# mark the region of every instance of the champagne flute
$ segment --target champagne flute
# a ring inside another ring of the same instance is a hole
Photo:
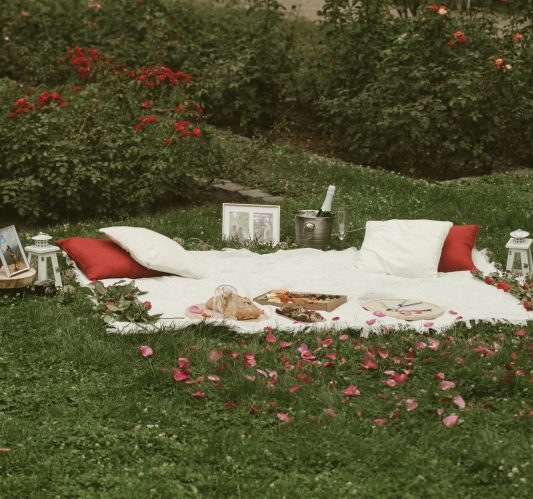
[[[346,234],[346,209],[343,207],[337,210],[335,215],[337,228],[337,236],[341,243],[341,249],[343,249],[343,244]]]

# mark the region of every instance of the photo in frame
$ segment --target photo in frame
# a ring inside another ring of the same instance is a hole
[[[270,244],[275,245],[279,243],[280,237],[280,205],[261,205],[229,203],[223,203],[222,230],[222,235],[223,239],[235,239],[242,242],[249,240],[257,241],[262,244]]]
[[[0,229],[0,260],[2,268],[7,277],[11,277],[17,274],[28,270],[30,267],[19,238],[14,225],[13,225]]]

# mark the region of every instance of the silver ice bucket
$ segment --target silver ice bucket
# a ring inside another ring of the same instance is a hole
[[[306,247],[326,250],[330,243],[333,220],[333,215],[324,217],[316,217],[317,210],[300,210],[295,215],[295,237],[297,245],[301,247]]]

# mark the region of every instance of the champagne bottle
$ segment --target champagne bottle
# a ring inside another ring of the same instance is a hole
[[[318,217],[323,217],[330,216],[331,214],[331,209],[332,201],[335,191],[335,186],[331,184],[328,188],[324,201],[321,207],[318,211],[316,215]]]

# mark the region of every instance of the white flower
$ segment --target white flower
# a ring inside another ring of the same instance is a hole
[[[447,8],[445,7],[440,7],[437,12],[438,14],[438,15],[442,16],[447,15]]]

